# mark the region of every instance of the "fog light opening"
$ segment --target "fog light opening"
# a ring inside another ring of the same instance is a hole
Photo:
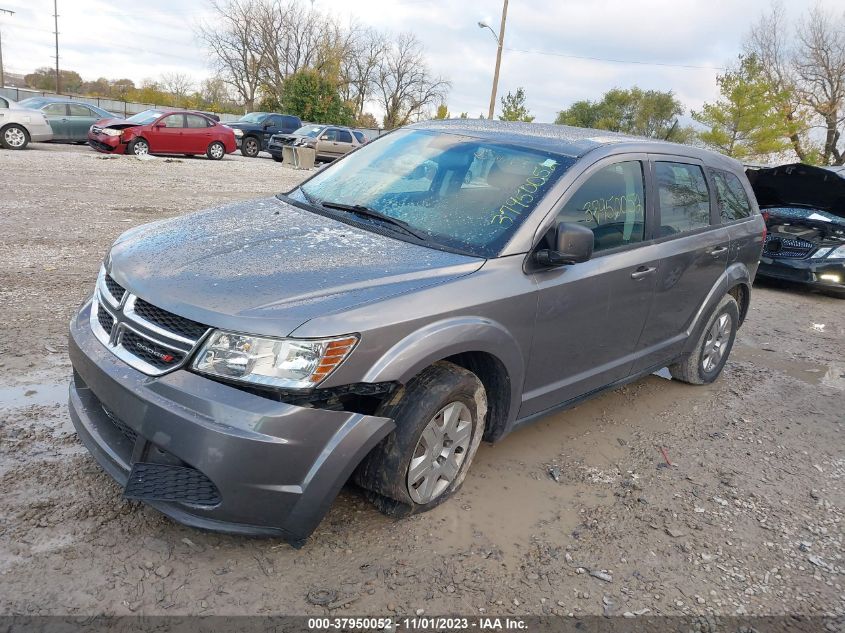
[[[819,276],[820,280],[832,282],[836,283],[840,283],[842,280],[841,275],[832,273],[824,273]]]

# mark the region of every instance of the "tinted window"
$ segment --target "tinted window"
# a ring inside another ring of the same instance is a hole
[[[346,130],[338,130],[338,141],[346,143],[352,143],[353,141],[352,136],[350,132]]]
[[[660,220],[660,235],[664,236],[693,230],[710,225],[710,213],[709,196],[703,171],[699,166],[679,163],[657,162],[655,166],[659,198]]]
[[[581,186],[558,214],[558,221],[580,224],[593,230],[595,238],[594,249],[598,251],[643,241],[644,237],[644,185],[642,165],[638,160],[611,165],[600,170],[594,174]]]
[[[161,122],[163,122],[167,128],[184,128],[184,115],[180,114],[166,116]]]
[[[42,110],[44,114],[54,116],[66,116],[67,108],[65,104],[53,103],[55,104],[50,104],[44,107]]]
[[[301,127],[301,120],[296,117],[290,116],[283,116],[283,127],[288,130],[295,130]]]
[[[363,144],[366,142],[366,138],[364,134],[362,132],[358,131],[353,131],[352,133],[358,141],[359,143]]]
[[[262,123],[262,125],[271,127],[275,128],[280,127],[281,123],[280,117],[276,116],[270,116],[265,119]]]
[[[68,104],[70,116],[90,117],[95,116],[93,112],[87,107],[83,105],[79,104]]]
[[[201,116],[193,114],[186,115],[187,125],[188,128],[205,128],[209,126],[208,120]]]
[[[726,172],[713,172],[713,177],[720,214],[722,222],[729,222],[748,217],[751,213],[751,206],[746,193],[739,179],[733,174]]]

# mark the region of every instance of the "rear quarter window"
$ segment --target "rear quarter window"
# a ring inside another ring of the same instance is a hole
[[[712,175],[716,197],[722,223],[727,223],[749,217],[753,211],[745,190],[737,176],[729,172],[713,171]]]

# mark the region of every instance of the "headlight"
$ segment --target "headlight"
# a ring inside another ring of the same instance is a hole
[[[836,248],[828,255],[827,259],[845,259],[845,244]]]
[[[104,128],[102,131],[103,134],[114,137],[116,136],[120,136],[123,130],[119,130],[110,128]]]
[[[198,372],[237,381],[287,389],[305,389],[314,387],[332,373],[351,352],[358,340],[357,336],[349,336],[327,339],[283,339],[267,338],[216,330],[202,348],[192,366]]]
[[[234,135],[237,137],[242,137],[244,133],[243,130],[239,129],[233,129]]]

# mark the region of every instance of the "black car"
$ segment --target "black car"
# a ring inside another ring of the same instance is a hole
[[[758,272],[760,276],[809,285],[831,295],[845,298],[845,172],[799,164],[792,164],[764,169],[748,169],[747,173],[767,225],[767,232]]]
[[[284,134],[293,132],[303,125],[299,117],[291,115],[262,112],[253,112],[245,115],[240,120],[225,124],[234,130],[236,141],[243,155],[249,157],[256,157],[262,149],[266,151],[269,140],[274,134]]]

